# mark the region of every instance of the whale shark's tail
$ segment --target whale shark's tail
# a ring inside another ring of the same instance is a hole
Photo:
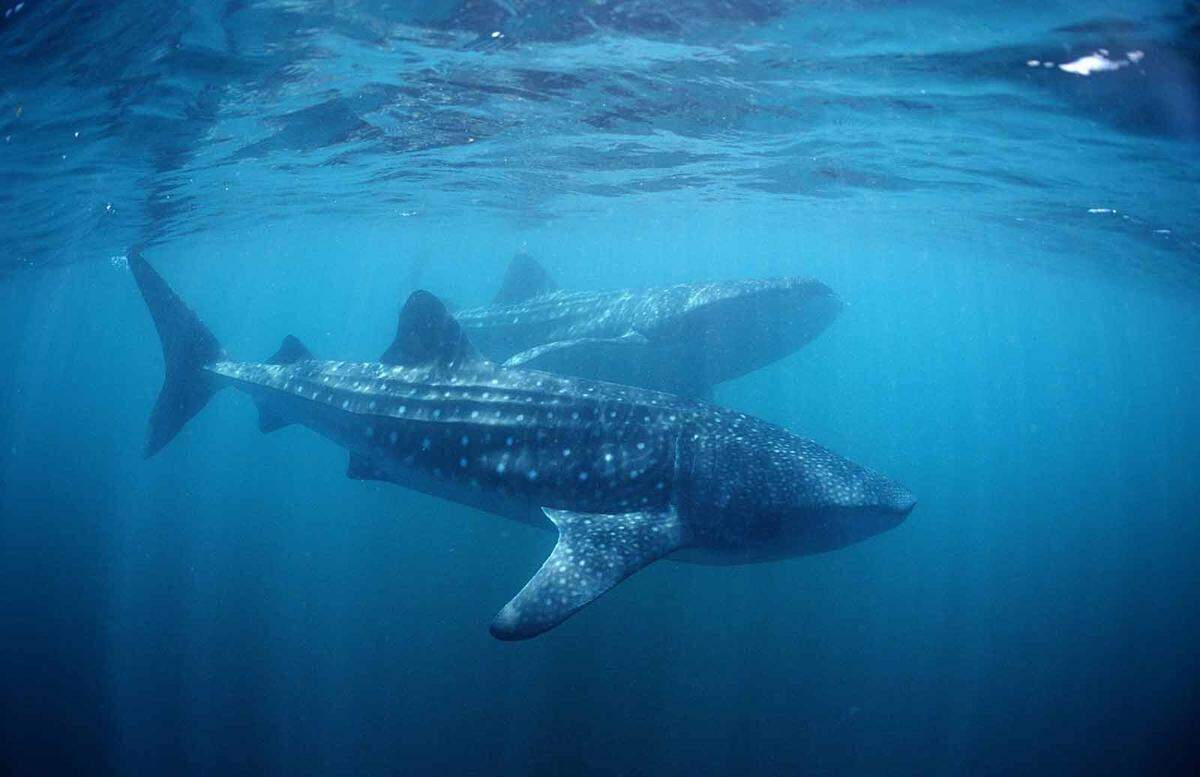
[[[165,370],[164,382],[150,418],[144,454],[148,458],[158,452],[177,434],[187,421],[204,407],[219,387],[201,368],[226,358],[224,350],[205,324],[178,296],[135,249],[128,257],[128,264],[148,307],[161,340]]]

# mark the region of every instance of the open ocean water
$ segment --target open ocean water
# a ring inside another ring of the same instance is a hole
[[[1190,0],[1065,2],[606,0],[0,2],[0,774],[960,775],[1197,774],[1200,758],[1200,6]],[[739,567],[654,563],[546,635],[514,644],[489,637],[488,622],[551,552],[554,534],[384,483],[347,479],[345,451],[299,426],[261,435],[253,403],[232,391],[219,394],[157,458],[141,458],[147,418],[162,380],[162,350],[127,263],[139,249],[238,358],[265,359],[292,333],[321,358],[373,360],[390,342],[408,292],[428,288],[458,310],[488,303],[516,252],[533,254],[566,290],[595,290],[801,274],[825,281],[847,304],[830,328],[794,355],[716,388],[714,401],[783,426],[907,485],[919,504],[898,528],[831,553]]]

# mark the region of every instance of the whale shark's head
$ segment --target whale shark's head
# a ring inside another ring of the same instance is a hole
[[[799,505],[793,518],[802,530],[804,553],[817,553],[833,550],[862,541],[896,527],[904,521],[916,505],[916,497],[902,485],[875,475],[877,482],[871,484],[863,498],[840,502],[836,500],[818,507]]]
[[[766,560],[821,553],[851,545],[887,531],[901,524],[916,506],[916,498],[905,486],[837,455],[816,444],[774,428],[743,428],[737,437],[697,451],[692,470],[706,473],[706,477],[691,483],[687,492],[692,505],[718,509],[702,514],[700,530],[712,544],[724,548],[737,562]],[[711,526],[703,526],[704,515],[715,516]]]
[[[658,306],[652,325],[644,327],[646,336],[659,343],[672,343],[681,352],[678,356],[698,370],[710,373],[698,377],[708,384],[719,383],[748,373],[786,356],[810,342],[834,321],[844,306],[839,297],[824,283],[806,278],[782,278],[778,279],[730,281],[674,287],[664,297],[654,301]]]
[[[819,460],[815,463],[802,461],[807,466],[800,474],[790,496],[791,503],[785,510],[785,529],[799,544],[799,551],[803,553],[818,553],[833,550],[859,542],[896,527],[906,519],[916,505],[916,498],[906,487],[873,471],[840,458],[831,465]]]

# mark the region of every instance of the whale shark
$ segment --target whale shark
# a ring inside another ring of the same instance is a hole
[[[264,362],[233,361],[201,319],[139,254],[129,256],[129,265],[161,340],[165,378],[149,420],[145,455],[156,455],[222,387],[244,391],[258,407],[260,429],[265,432],[300,423],[349,451],[348,477],[389,482],[507,518],[559,532],[554,550],[525,586],[496,614],[489,631],[501,640],[527,639],[549,630],[641,568],[661,558],[709,564],[742,564],[831,551],[898,526],[914,508],[916,498],[903,486],[784,429],[753,417],[695,400],[646,389],[498,365],[483,357],[445,306],[429,292],[414,291],[400,312],[395,339],[375,363],[319,360],[291,334]]]
[[[704,398],[710,397],[713,386],[746,374],[793,353],[819,335],[838,315],[844,304],[826,284],[806,277],[679,284],[656,288],[596,292],[562,291],[537,260],[523,252],[511,260],[501,287],[490,305],[455,312],[458,322],[482,354],[507,366],[548,371]]]

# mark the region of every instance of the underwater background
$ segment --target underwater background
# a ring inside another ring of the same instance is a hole
[[[757,0],[406,2],[0,2],[0,739],[0,774],[1195,774],[1200,762],[1200,70],[1200,6],[1193,2],[860,2]],[[554,546],[551,534],[390,485],[346,479],[345,452],[298,426],[260,435],[252,402],[224,391],[154,460],[141,459],[146,420],[162,380],[162,351],[124,258],[137,245],[239,359],[265,359],[292,333],[323,358],[373,360],[391,341],[400,302],[425,287],[462,309],[488,302],[515,252],[534,254],[568,290],[806,274],[828,283],[848,305],[829,330],[793,356],[716,389],[716,402],[765,418],[904,483],[920,501],[899,528],[834,553],[742,567],[654,564],[558,628],[528,643],[496,642],[486,625]]]

